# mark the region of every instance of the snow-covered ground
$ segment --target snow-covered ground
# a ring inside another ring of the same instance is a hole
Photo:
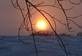
[[[21,38],[24,42],[25,40],[25,43],[21,43],[23,42],[18,41],[16,36],[1,36],[0,39],[0,56],[35,56],[35,49],[33,44],[33,40],[31,36],[26,36],[28,37],[24,36],[21,36]],[[53,37],[49,36],[37,36],[36,38],[36,42],[39,56],[65,56],[65,53],[59,45],[56,39],[54,38],[56,37],[51,36]],[[67,49],[69,56],[82,56],[82,37],[62,37],[64,43],[67,48]]]

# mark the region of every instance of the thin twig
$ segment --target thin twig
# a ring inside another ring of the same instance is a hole
[[[57,41],[61,44],[60,45],[62,44],[63,47],[65,52],[66,56],[68,56],[68,53],[66,48],[61,38],[54,29],[47,17],[37,8],[30,2],[27,0],[27,2],[35,8],[44,18],[45,16],[45,18],[48,22],[51,28],[57,37]]]
[[[33,41],[35,49],[36,56],[38,56],[38,51],[35,38],[33,31],[32,20],[31,22],[30,14],[31,16],[30,11],[30,7],[29,6],[30,4],[26,2],[29,0],[25,0],[28,12],[28,16],[30,24],[31,24],[31,28],[33,39]]]
[[[81,2],[75,3],[71,1],[73,0],[68,0],[71,4],[76,5],[80,5],[82,2],[82,0],[79,1]]]

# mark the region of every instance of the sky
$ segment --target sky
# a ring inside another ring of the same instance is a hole
[[[0,35],[16,35],[17,33],[17,25],[20,17],[17,15],[16,9],[13,8],[9,0],[0,0]]]
[[[13,8],[12,4],[10,3],[10,0],[0,0],[0,35],[17,35],[17,31],[20,24],[20,23],[22,19],[21,14],[20,13],[18,13],[18,11],[15,8]],[[74,5],[69,3],[69,1],[66,0],[65,2],[61,2],[64,7],[64,8],[69,8],[73,6],[75,6],[74,9],[70,11],[67,11],[68,12],[67,14],[68,14],[68,16],[78,16],[78,15],[82,15],[82,3],[80,5]],[[56,17],[62,18],[60,20],[64,21],[62,20],[64,17],[62,17],[63,15],[61,15],[61,13],[60,13],[61,11],[58,10],[56,9],[55,12]],[[57,29],[58,29],[58,32],[65,32],[65,30],[64,27],[62,27],[58,22],[58,26]],[[82,25],[82,17],[80,17],[74,21],[77,21],[80,25]],[[51,1],[51,3],[48,3],[48,4],[52,4],[52,3],[54,0],[49,0],[49,1]],[[80,0],[77,1],[77,0],[73,0],[73,2],[79,2]],[[53,9],[50,8],[51,12],[53,14],[53,11],[52,11]],[[74,30],[77,30],[77,32],[82,30],[81,30],[74,29]],[[37,0],[37,1],[40,1],[40,0]],[[44,0],[41,0],[41,1],[44,1]],[[45,1],[46,2],[46,0]],[[63,29],[61,30],[61,29]],[[36,1],[36,0],[35,0]],[[48,0],[47,0],[48,1]]]

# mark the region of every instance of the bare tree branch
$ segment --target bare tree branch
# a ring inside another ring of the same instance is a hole
[[[18,29],[18,41],[19,39],[22,43],[26,44],[23,40],[19,38],[21,34],[20,35],[21,31],[21,29],[23,26],[26,31],[30,31],[31,32],[33,37],[33,41],[35,49],[36,56],[39,56],[38,49],[36,43],[34,32],[34,31],[33,27],[34,29],[31,18],[36,12],[40,13],[40,15],[44,17],[44,18],[48,23],[50,27],[54,33],[58,42],[60,47],[63,48],[64,53],[65,51],[65,56],[68,56],[69,55],[66,47],[62,39],[58,34],[56,30],[57,26],[56,21],[64,26],[68,27],[65,29],[68,29],[69,32],[71,32],[72,27],[70,27],[71,23],[69,22],[71,22],[77,26],[78,28],[82,29],[82,26],[78,24],[78,23],[73,20],[76,19],[77,19],[82,16],[82,15],[80,15],[73,17],[67,16],[67,11],[73,10],[72,9],[76,6],[72,6],[72,7],[67,9],[62,7],[64,6],[59,2],[63,1],[65,0],[56,0],[58,4],[58,6],[53,4],[54,5],[48,5],[50,4],[44,5],[45,2],[37,3],[39,4],[34,4],[28,0],[24,0],[26,9],[21,7],[20,3],[18,2],[21,0],[16,0],[16,6],[13,1],[14,0],[11,0],[11,2],[14,8],[18,9],[20,11],[23,18],[23,20],[20,25]],[[39,8],[43,8],[46,7],[44,8],[49,7],[49,8],[52,7],[53,9],[56,8],[62,10],[63,14],[64,14],[65,20],[67,22],[63,22],[59,20],[54,16],[51,16],[53,15],[49,13],[45,10]],[[79,0],[81,1],[77,3],[72,1],[73,0],[68,0],[71,4],[76,5],[78,5],[82,3],[82,0]],[[54,28],[49,19],[50,16],[51,20],[55,23],[53,23],[55,27],[56,28]],[[31,14],[31,13],[34,8],[36,11],[33,11],[35,12]],[[30,22],[30,28],[28,25]],[[23,13],[26,12],[26,14]],[[46,16],[47,15],[49,16]],[[32,30],[29,30],[30,29]]]

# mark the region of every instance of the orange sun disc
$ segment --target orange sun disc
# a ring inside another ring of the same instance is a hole
[[[38,20],[36,24],[36,27],[37,29],[43,31],[41,30],[46,30],[48,25],[47,24],[45,20]]]

